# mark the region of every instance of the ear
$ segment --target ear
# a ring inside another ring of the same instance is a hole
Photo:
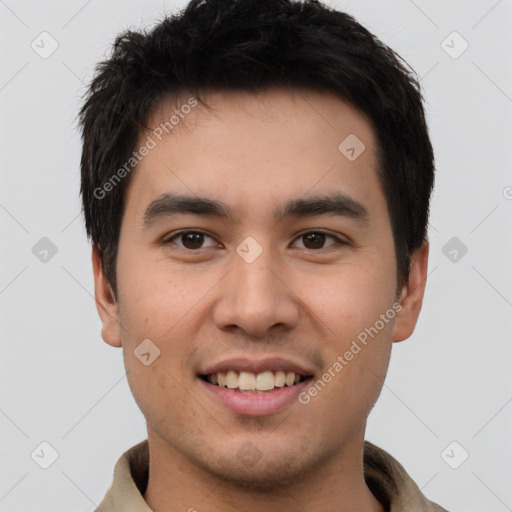
[[[397,313],[393,331],[393,341],[398,342],[402,341],[410,337],[414,330],[421,310],[427,277],[427,272],[429,248],[429,243],[425,240],[420,248],[415,251],[411,258],[410,270],[408,283],[403,286],[399,301],[401,308]]]
[[[102,324],[102,330],[101,332],[103,340],[108,344],[115,347],[121,347],[122,343],[120,333],[120,327],[118,315],[118,308],[114,293],[104,273],[102,261],[100,253],[97,247],[93,245],[92,250],[92,260],[94,276],[95,290],[95,297],[96,305]]]

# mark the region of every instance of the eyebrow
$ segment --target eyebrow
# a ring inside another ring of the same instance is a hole
[[[360,202],[345,194],[339,193],[288,200],[274,209],[273,216],[276,222],[289,218],[325,215],[331,215],[348,218],[363,222],[367,222],[369,215],[367,208]],[[165,193],[151,202],[145,210],[143,217],[143,226],[148,227],[160,218],[176,215],[185,215],[189,214],[224,219],[234,222],[235,217],[230,207],[224,203],[211,198],[169,193]]]

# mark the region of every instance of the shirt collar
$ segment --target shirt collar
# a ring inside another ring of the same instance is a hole
[[[364,475],[366,483],[374,495],[383,505],[387,512],[447,512],[443,508],[427,499],[401,465],[390,455],[384,450],[365,440],[364,447]],[[149,471],[149,454],[148,441],[146,440],[131,448],[122,455],[115,466],[113,482],[104,499],[98,508],[96,512],[152,512],[144,500],[143,495],[147,486]]]

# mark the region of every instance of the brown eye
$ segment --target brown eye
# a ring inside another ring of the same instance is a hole
[[[314,233],[309,233],[302,236],[303,241],[306,248],[311,249],[318,249],[322,248],[325,242],[325,238],[326,238],[325,234],[321,233],[313,232]]]
[[[212,237],[204,233],[197,231],[182,231],[164,240],[164,244],[174,244],[178,245],[178,247],[189,250],[194,250],[201,249],[206,239],[210,239],[214,242]],[[213,242],[210,246],[214,246]]]
[[[203,243],[204,239],[204,234],[196,232],[189,232],[180,235],[180,239],[182,242],[184,247],[188,249],[196,249],[200,248]]]
[[[345,243],[340,239],[333,235],[327,233],[316,231],[305,233],[299,236],[297,240],[301,240],[303,247],[298,246],[301,248],[313,250],[328,249],[333,246],[337,245],[341,245]],[[325,247],[324,246],[327,239],[331,239],[335,242]]]

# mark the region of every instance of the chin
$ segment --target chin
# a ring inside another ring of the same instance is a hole
[[[274,449],[265,453],[260,452],[256,446],[246,442],[233,456],[233,451],[223,457],[217,457],[214,464],[208,464],[203,461],[198,461],[204,470],[216,478],[229,485],[239,487],[259,493],[268,493],[272,491],[284,490],[298,483],[302,478],[307,476],[321,461],[319,456],[315,457],[306,449],[297,450],[296,446],[293,452],[285,452],[281,449]]]

